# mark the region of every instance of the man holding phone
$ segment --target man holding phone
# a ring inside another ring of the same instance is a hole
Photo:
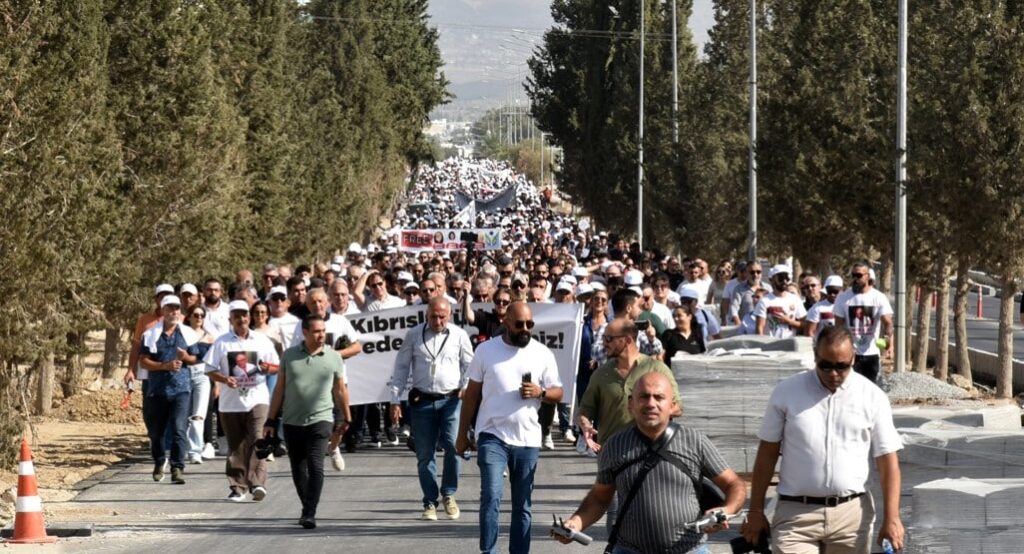
[[[480,552],[496,553],[500,507],[504,483],[503,472],[507,467],[512,494],[512,517],[509,548],[511,552],[528,552],[530,548],[531,498],[535,473],[542,439],[538,411],[541,403],[558,403],[563,393],[554,354],[541,343],[532,339],[533,322],[531,309],[525,302],[514,302],[509,307],[504,320],[504,334],[480,345],[467,371],[468,383],[463,395],[463,403],[456,445],[457,454],[462,455],[470,448],[468,433],[470,423],[474,421],[477,435],[478,464],[481,473],[480,528]]]

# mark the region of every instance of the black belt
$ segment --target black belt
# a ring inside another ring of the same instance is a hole
[[[842,497],[836,496],[819,497],[805,496],[801,496],[779,495],[779,499],[785,501],[800,502],[798,503],[809,504],[823,505],[827,507],[834,507],[862,496],[866,493],[861,492]]]
[[[459,389],[454,390],[446,393],[432,393],[419,390],[420,389],[413,388],[410,392],[410,397],[418,400],[433,401],[449,398],[457,397]]]

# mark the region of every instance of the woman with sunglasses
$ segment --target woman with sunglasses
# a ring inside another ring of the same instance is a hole
[[[214,451],[212,444],[213,439],[212,418],[212,401],[217,395],[216,385],[211,389],[211,382],[205,372],[205,364],[200,363],[187,367],[191,373],[192,392],[191,397],[191,409],[187,434],[188,442],[187,458],[190,463],[201,464],[204,458],[213,459]],[[199,349],[198,359],[203,359],[215,339],[204,327],[205,320],[207,313],[202,304],[195,304],[186,312],[186,324],[193,329],[199,338],[197,345]]]
[[[700,323],[696,321],[692,310],[696,307],[696,303],[687,303],[686,305],[675,308],[672,313],[675,328],[665,330],[660,337],[665,350],[665,360],[670,361],[676,353],[681,351],[691,355],[704,353],[706,349],[703,329]]]
[[[726,290],[726,286],[732,277],[732,267],[730,262],[726,260],[720,263],[717,268],[710,284],[708,297],[705,304],[711,304],[720,303],[724,297]]]

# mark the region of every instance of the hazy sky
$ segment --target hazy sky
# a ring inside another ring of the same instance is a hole
[[[429,6],[432,22],[440,30],[442,54],[445,60],[445,74],[455,84],[475,82],[520,81],[525,69],[525,63],[534,45],[540,42],[544,30],[551,26],[550,0],[431,0]],[[707,29],[713,22],[711,0],[693,0],[693,14],[689,23],[697,45],[702,46],[707,38]]]

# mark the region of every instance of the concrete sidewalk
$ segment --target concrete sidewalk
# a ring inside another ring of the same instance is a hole
[[[380,552],[385,553],[478,552],[478,528],[479,470],[474,459],[464,465],[457,498],[463,513],[459,520],[448,520],[442,513],[438,522],[419,521],[421,507],[414,455],[403,446],[363,450],[346,456],[347,470],[336,473],[325,459],[326,479],[315,530],[307,531],[295,525],[301,509],[291,481],[288,461],[281,458],[270,464],[269,496],[262,502],[231,503],[225,500],[228,492],[222,458],[186,467],[186,485],[152,482],[152,465],[142,459],[113,468],[61,510],[96,525],[92,538],[66,539],[51,547],[11,547],[39,552],[240,552]],[[556,451],[541,453],[533,498],[533,553],[601,552],[606,536],[602,521],[589,530],[596,541],[591,546],[561,545],[546,536],[553,515],[570,516],[594,480],[596,465],[592,459],[580,457],[570,445],[561,443]],[[499,551],[508,551],[509,489],[506,484]],[[731,552],[726,541],[735,534],[723,533],[715,537],[714,553]]]

